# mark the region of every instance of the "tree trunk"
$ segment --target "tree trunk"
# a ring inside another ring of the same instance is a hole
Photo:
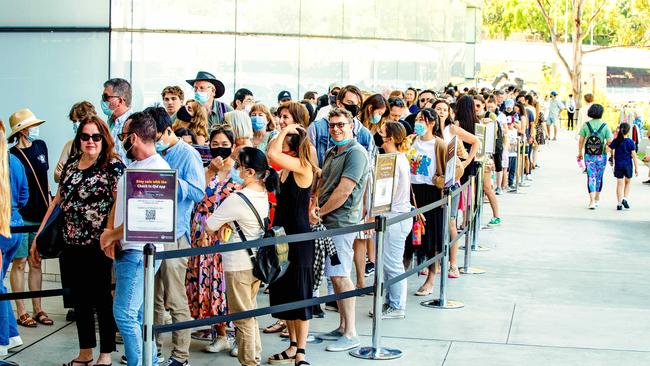
[[[583,0],[574,1],[574,5],[572,13],[574,24],[574,28],[572,33],[573,57],[573,75],[570,75],[572,84],[572,88],[574,96],[574,100],[576,101],[576,110],[580,109],[582,101],[582,83],[581,79],[582,69],[582,60],[583,56],[582,41],[583,36],[581,28],[581,22],[583,10]]]

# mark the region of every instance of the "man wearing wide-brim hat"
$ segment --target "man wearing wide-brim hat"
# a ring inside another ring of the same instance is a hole
[[[25,225],[40,225],[49,205],[50,197],[48,182],[48,150],[45,142],[39,138],[39,126],[46,121],[37,117],[28,109],[20,109],[11,115],[9,119],[11,130],[8,140],[17,144],[10,149],[11,154],[18,158],[22,164],[27,178],[29,193],[28,202],[19,211]],[[20,292],[24,290],[24,275],[29,249],[34,239],[35,233],[28,233],[23,235],[21,242],[16,250],[11,271],[11,284],[13,292]],[[16,300],[17,320],[18,325],[29,327],[37,327],[37,322],[46,325],[50,325],[54,323],[42,309],[40,298],[32,298],[33,314],[29,315],[22,300]],[[34,291],[42,290],[42,277],[40,265],[30,263],[29,278],[29,290]]]
[[[194,79],[186,80],[194,89],[194,98],[208,110],[208,119],[209,129],[216,125],[220,125],[224,123],[224,113],[234,110],[228,104],[218,101],[217,98],[220,98],[225,92],[224,84],[211,73],[204,71],[199,71]]]

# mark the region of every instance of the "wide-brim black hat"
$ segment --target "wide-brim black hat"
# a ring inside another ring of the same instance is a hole
[[[225,92],[225,87],[223,83],[210,73],[205,71],[199,71],[194,79],[186,80],[192,87],[196,81],[207,81],[211,83],[215,86],[216,91],[215,98],[220,98]]]

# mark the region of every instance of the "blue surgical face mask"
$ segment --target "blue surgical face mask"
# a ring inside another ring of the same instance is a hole
[[[102,101],[101,104],[101,108],[103,112],[107,117],[111,117],[113,114],[113,110],[110,109],[110,105],[108,101]]]
[[[238,169],[233,166],[231,169],[230,176],[233,182],[234,183],[240,185],[244,183],[244,181],[240,176],[240,174],[239,169]]]
[[[252,127],[254,131],[258,131],[266,129],[267,123],[266,117],[262,116],[252,116],[251,119],[252,123]]]
[[[73,132],[76,136],[79,126],[80,126],[80,122],[73,122],[73,126],[72,124],[73,130]]]
[[[374,124],[376,124],[380,122],[381,121],[381,117],[383,116],[379,115],[373,115],[372,121],[370,121]]]
[[[33,127],[28,130],[28,134],[27,139],[32,142],[38,139],[39,137],[39,130],[38,126],[34,127]]]
[[[169,147],[169,144],[164,142],[161,137],[161,139],[157,141],[156,140],[155,147],[157,152],[160,153],[165,150]]]
[[[417,136],[423,136],[426,132],[426,127],[424,123],[416,122],[414,125],[414,132],[415,132]]]
[[[203,104],[207,103],[209,99],[208,92],[204,92],[196,91],[194,97],[199,103],[203,105]]]
[[[352,139],[350,138],[345,139],[341,141],[336,141],[332,138],[330,138],[331,141],[335,146],[340,147],[345,145],[349,143]]]

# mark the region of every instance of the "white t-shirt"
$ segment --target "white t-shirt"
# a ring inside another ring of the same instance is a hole
[[[395,177],[393,193],[393,201],[391,207],[391,213],[402,213],[409,212],[411,208],[410,197],[410,168],[409,161],[403,153],[398,153],[397,156],[395,170]]]
[[[127,168],[127,170],[132,169],[170,169],[169,164],[158,154],[154,154],[148,158],[140,161],[133,161]],[[121,225],[124,221],[123,217],[124,205],[125,186],[124,175],[119,178],[117,191],[115,215],[114,222],[114,227]],[[125,242],[121,240],[121,246],[123,250],[132,249],[142,251],[144,246],[147,243],[139,242]],[[164,246],[161,244],[156,244],[156,251],[160,252],[164,250]]]
[[[416,138],[412,146],[413,151],[409,154],[410,164],[410,181],[414,184],[423,184],[434,185],[432,180],[436,172],[436,158],[435,153],[436,151],[435,138],[428,141],[422,141],[421,138]]]
[[[251,241],[262,237],[264,233],[251,209],[239,195],[233,192],[220,204],[211,216],[207,219],[206,224],[209,229],[215,232],[225,224],[229,224],[232,229],[232,234],[229,241],[221,244],[228,244],[242,242],[232,221],[237,221],[247,241]],[[222,256],[224,267],[224,271],[228,272],[248,270],[253,268],[251,260],[246,250],[222,252]],[[262,220],[269,216],[269,204],[267,192],[261,192],[252,190],[244,187],[240,192],[248,198],[256,209]]]

